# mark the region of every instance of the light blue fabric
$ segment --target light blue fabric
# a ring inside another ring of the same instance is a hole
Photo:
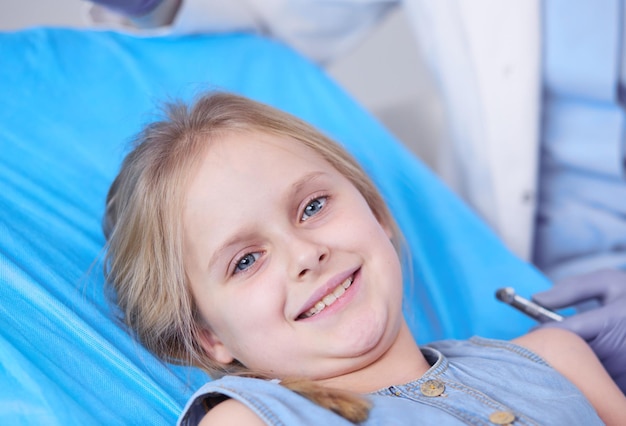
[[[541,274],[509,253],[498,240],[453,194],[366,112],[313,65],[281,45],[248,35],[141,38],[114,33],[56,29],[34,29],[21,32],[0,34],[0,222],[0,424],[108,424],[172,424],[192,392],[207,379],[201,372],[161,364],[132,340],[113,318],[116,309],[105,300],[99,257],[104,241],[100,228],[105,195],[127,149],[128,141],[151,117],[161,99],[181,97],[187,99],[206,89],[227,89],[266,102],[304,118],[342,142],[359,159],[381,188],[406,236],[413,265],[413,275],[407,279],[407,316],[420,343],[442,338],[464,338],[475,334],[506,339],[525,332],[534,323],[493,298],[497,287],[513,286],[527,296],[550,285]]]
[[[534,353],[508,342],[473,337],[468,341],[445,340],[422,347],[422,352],[432,367],[419,379],[409,383],[395,385],[368,395],[372,405],[369,417],[361,426],[435,424],[439,426],[494,424],[489,417],[496,412],[506,412],[515,415],[514,425],[603,425],[594,408],[575,386]],[[180,426],[196,426],[206,412],[205,405],[212,406],[224,396],[239,400],[271,426],[323,424],[327,426],[352,425],[348,421],[329,410],[324,409],[276,383],[241,377],[227,377],[204,385],[192,398],[179,421]],[[440,397],[422,394],[421,387],[432,381],[442,388],[444,392]]]
[[[611,102],[617,99],[616,85],[619,75],[622,23],[622,0],[542,0],[544,4],[544,46],[544,79],[547,90],[553,94],[595,101]]]
[[[622,44],[624,6],[622,0],[544,0],[544,96],[538,219],[534,256],[535,263],[546,273],[553,278],[579,274],[606,267],[626,267],[626,176],[624,172],[624,135],[625,115],[622,83],[620,79],[624,48]]]

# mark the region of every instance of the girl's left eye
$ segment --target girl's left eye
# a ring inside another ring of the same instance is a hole
[[[252,253],[248,253],[242,256],[241,258],[237,259],[235,263],[234,274],[245,271],[253,265],[257,261],[260,256],[260,252],[256,252]]]
[[[327,201],[328,197],[323,196],[314,199],[309,202],[305,207],[301,218],[302,222],[307,220],[321,211],[325,205]]]

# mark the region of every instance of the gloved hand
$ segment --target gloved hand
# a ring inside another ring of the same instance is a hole
[[[95,3],[128,16],[141,16],[154,10],[163,0],[89,0],[90,2]]]
[[[172,23],[181,5],[182,0],[87,0],[91,3],[99,5],[104,9],[115,14],[128,18],[136,27],[144,29],[161,27]],[[110,19],[104,11],[97,8],[90,8],[89,15],[94,22],[110,22]]]
[[[599,300],[601,306],[596,308],[567,317],[564,321],[544,323],[541,327],[557,327],[567,329],[574,332],[587,341],[611,376],[623,392],[626,393],[626,272],[618,270],[605,269],[594,272],[567,278],[559,281],[549,290],[535,294],[532,299],[550,309],[558,309],[570,306],[593,299]]]

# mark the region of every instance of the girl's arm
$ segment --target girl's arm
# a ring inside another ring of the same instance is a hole
[[[594,407],[601,418],[607,425],[626,425],[626,398],[610,377],[594,353],[584,340],[575,334],[568,331],[554,328],[546,328],[531,332],[513,341],[515,343],[527,348],[539,355],[580,389]]]

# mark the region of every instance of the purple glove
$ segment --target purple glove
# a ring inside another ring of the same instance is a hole
[[[557,327],[567,329],[574,332],[587,341],[611,376],[623,392],[626,393],[626,272],[618,270],[603,269],[598,271],[561,280],[551,289],[534,295],[533,300],[551,309],[559,309],[594,299],[598,300],[601,306],[590,310],[567,317],[564,321],[544,323],[540,326]]]
[[[89,0],[93,3],[99,4],[109,9],[130,17],[142,16],[154,10],[163,0]]]

